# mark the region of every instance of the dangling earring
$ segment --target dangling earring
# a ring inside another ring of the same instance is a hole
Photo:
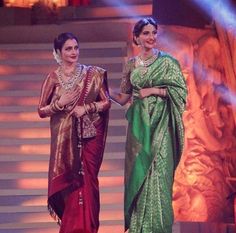
[[[141,46],[140,41],[139,39],[136,40],[138,47],[140,47]]]
[[[59,50],[55,51],[57,50],[53,49],[53,54],[54,58],[59,65],[63,64],[62,63],[61,55]]]

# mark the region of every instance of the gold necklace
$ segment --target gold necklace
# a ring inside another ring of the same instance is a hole
[[[76,82],[82,78],[82,65],[78,64],[75,69],[74,71],[69,74],[67,74],[64,72],[62,67],[60,66],[58,70],[57,69],[57,74],[59,81],[61,85],[65,90],[69,90],[73,89],[74,86]],[[65,79],[62,78],[66,76],[66,77],[70,77],[66,82]]]
[[[158,57],[158,50],[155,50],[153,55],[149,58],[145,60],[142,59],[141,56],[137,56],[136,59],[136,67],[139,68],[141,75],[143,76],[147,73],[148,69],[148,65],[149,67]]]

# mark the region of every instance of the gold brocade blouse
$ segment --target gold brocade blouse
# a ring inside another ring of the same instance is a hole
[[[130,75],[133,69],[134,69],[135,59],[136,58],[131,58],[127,61],[128,62],[124,64],[123,69],[121,82],[120,89],[121,93],[128,94],[132,94],[132,88],[133,90],[132,85],[130,79]]]
[[[82,73],[83,77],[76,82],[78,93],[78,99],[82,90],[82,89],[87,88],[86,92],[86,96],[83,104],[82,105],[96,101],[98,104],[98,112],[102,112],[110,107],[110,103],[109,98],[107,91],[106,82],[104,79],[106,75],[106,71],[99,67],[91,67],[83,65],[83,69]],[[66,106],[63,110],[57,109],[54,104],[56,100],[58,100],[63,90],[63,88],[60,83],[57,75],[55,71],[48,75],[43,84],[42,87],[40,99],[38,109],[39,116],[42,118],[49,117],[60,112],[61,113],[67,114],[71,112],[76,103],[71,104],[70,106]],[[88,71],[90,68],[90,73],[91,79],[89,84],[85,87],[84,87],[86,74],[88,76]],[[79,101],[77,99],[75,102]]]

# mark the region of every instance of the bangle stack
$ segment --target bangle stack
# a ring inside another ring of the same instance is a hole
[[[161,88],[159,90],[159,95],[163,97],[165,97],[167,93],[166,90],[167,89]]]
[[[64,106],[62,107],[61,108],[58,104],[58,100],[55,100],[52,105],[52,110],[55,112],[64,110]]]
[[[91,102],[93,103],[85,104],[84,102],[84,107],[86,114],[90,114],[98,112],[98,107],[96,102]]]

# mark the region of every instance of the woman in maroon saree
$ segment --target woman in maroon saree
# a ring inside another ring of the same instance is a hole
[[[47,76],[42,86],[41,94],[38,109],[38,113],[41,118],[50,117],[51,143],[49,169],[48,196],[48,206],[50,213],[60,223],[60,233],[97,233],[99,226],[99,211],[100,207],[99,194],[98,173],[102,162],[107,132],[108,118],[108,110],[110,107],[110,102],[107,89],[106,71],[101,68],[93,66],[86,66],[78,63],[79,49],[78,40],[72,33],[61,33],[54,41],[54,56],[59,64],[58,68]]]

